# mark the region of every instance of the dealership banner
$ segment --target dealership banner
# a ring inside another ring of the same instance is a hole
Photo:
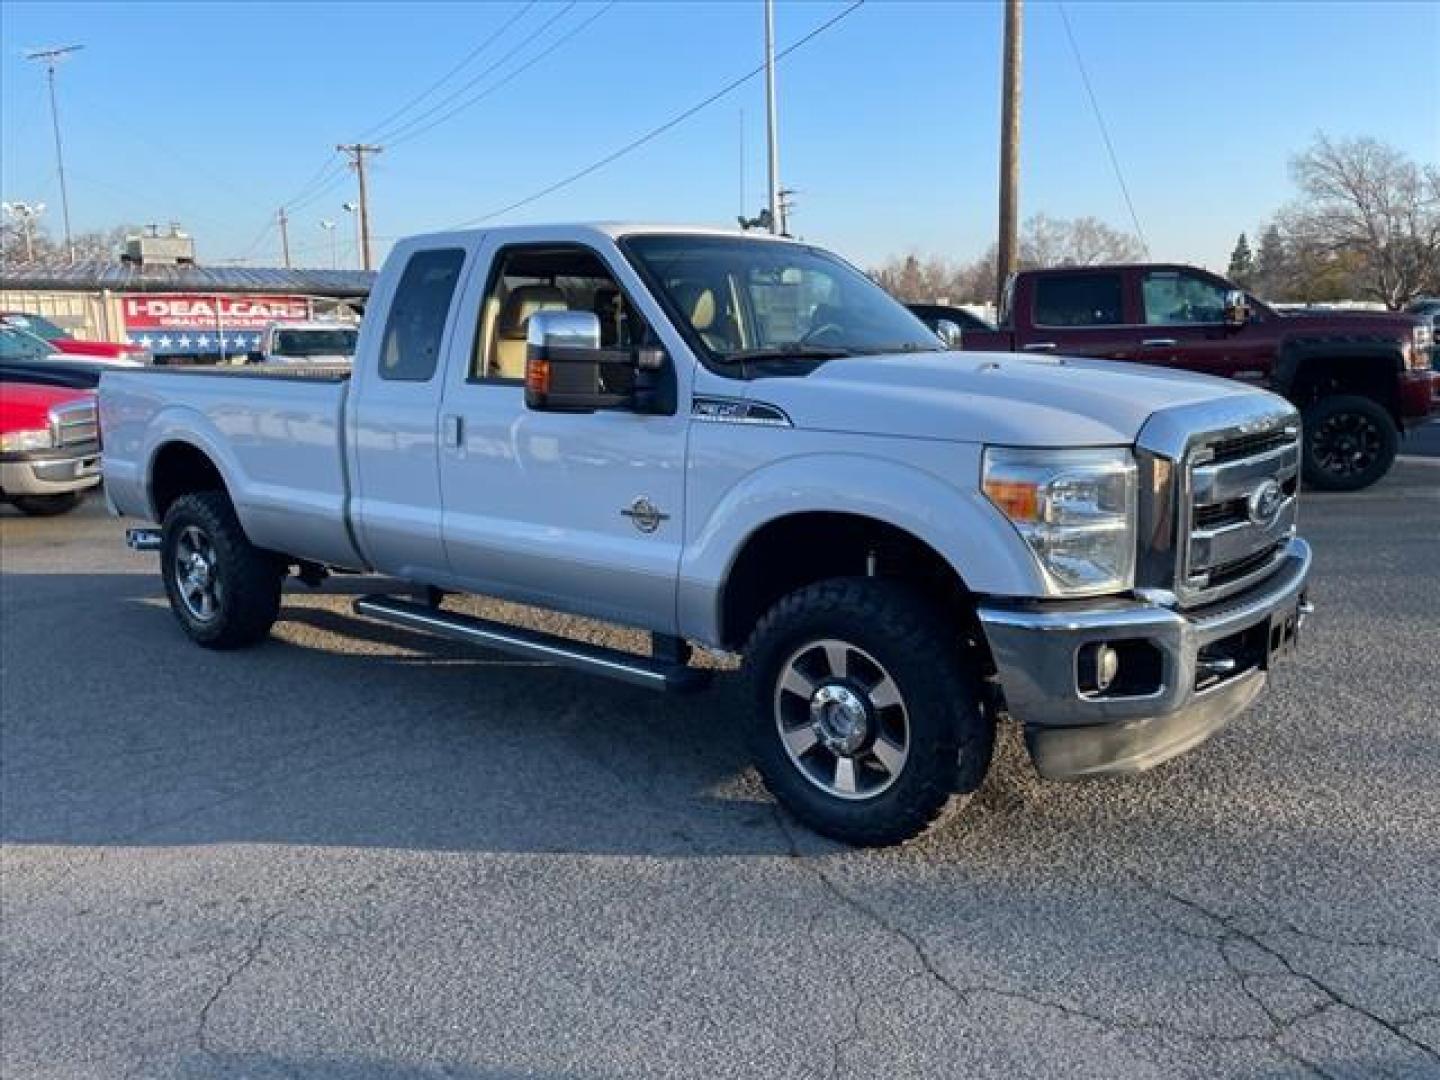
[[[267,296],[146,293],[121,295],[120,302],[127,340],[158,355],[177,354],[236,354],[258,349],[263,329],[271,322],[303,320],[311,317],[311,303],[304,297],[277,295]]]

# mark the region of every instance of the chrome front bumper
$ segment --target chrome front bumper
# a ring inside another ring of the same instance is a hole
[[[1138,772],[1158,764],[1202,742],[1250,704],[1263,688],[1273,661],[1289,648],[1309,606],[1304,597],[1312,560],[1308,544],[1292,538],[1276,571],[1249,591],[1189,614],[1156,602],[1128,599],[1103,600],[1087,604],[983,605],[979,611],[1009,713],[1023,723],[1031,756],[1042,775],[1061,780]],[[1142,694],[1081,693],[1078,659],[1084,645],[1127,642],[1158,659],[1156,682]],[[1226,658],[1216,662],[1201,654],[1218,650]]]
[[[49,451],[45,456],[7,455],[5,460],[0,460],[0,490],[9,495],[41,495],[60,494],[88,489],[101,482],[100,455],[96,452],[65,456]]]

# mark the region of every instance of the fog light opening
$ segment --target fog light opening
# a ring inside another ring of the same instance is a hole
[[[1079,695],[1086,698],[1117,698],[1153,695],[1162,689],[1164,674],[1163,654],[1153,641],[1142,639],[1115,639],[1106,641],[1085,643],[1076,653],[1076,688]]]
[[[1092,643],[1081,648],[1078,661],[1077,681],[1080,692],[1089,694],[1104,693],[1109,690],[1119,673],[1120,665],[1120,657],[1116,649],[1106,643]]]

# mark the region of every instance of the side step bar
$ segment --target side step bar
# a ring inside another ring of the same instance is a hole
[[[157,528],[128,528],[126,532],[126,544],[131,549],[140,552],[159,551],[162,545],[162,531]]]
[[[551,662],[660,691],[687,692],[699,689],[709,683],[709,672],[673,662],[581,642],[562,637],[434,608],[427,605],[384,595],[358,597],[354,604],[355,613],[391,624],[538,661]]]

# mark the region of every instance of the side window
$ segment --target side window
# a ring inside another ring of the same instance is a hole
[[[599,320],[601,348],[616,348],[647,343],[647,327],[602,260],[593,250],[575,245],[525,245],[499,250],[481,309],[470,370],[470,380],[518,381],[524,378],[529,318],[538,311],[562,310],[593,312]]]
[[[444,328],[465,256],[463,249],[438,249],[416,253],[406,265],[393,299],[382,342],[379,373],[384,380],[426,382],[432,378],[437,368]]]
[[[1115,325],[1122,323],[1122,279],[1120,273],[1084,273],[1069,275],[1042,275],[1035,280],[1034,321],[1037,326],[1072,327]]]
[[[1170,325],[1192,323],[1220,323],[1224,321],[1225,288],[1195,275],[1177,271],[1152,271],[1144,276],[1142,287],[1145,323],[1155,325]]]

